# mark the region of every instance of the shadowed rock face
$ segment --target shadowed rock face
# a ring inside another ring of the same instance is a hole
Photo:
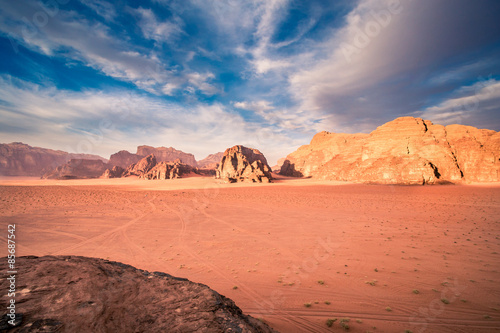
[[[15,327],[8,332],[274,332],[267,325],[243,313],[232,301],[206,286],[159,272],[149,273],[124,264],[94,258],[56,256],[37,257],[32,256],[15,258],[18,271],[23,273],[17,275],[16,310],[18,316]],[[4,294],[1,299],[2,308],[7,309],[8,297]],[[0,283],[2,290],[8,290],[8,279],[2,279]],[[1,260],[0,268],[3,272],[7,272],[7,260]],[[0,326],[5,326],[10,318],[3,316]]]
[[[101,176],[109,166],[100,160],[75,159],[71,159],[70,161],[43,175],[43,179],[74,179],[78,178],[80,179],[97,178]]]
[[[97,155],[81,154],[73,154],[62,151],[29,146],[29,145],[18,142],[7,144],[0,144],[0,175],[5,176],[34,176],[39,177],[49,172],[73,159],[81,159],[100,160],[107,163],[107,160]]]
[[[268,182],[272,181],[271,170],[264,155],[259,150],[237,145],[226,150],[216,171],[216,177],[225,181],[232,182]]]
[[[135,175],[135,176],[139,176],[141,178],[147,173],[154,167],[157,165],[156,157],[152,154],[143,158],[136,163],[133,164],[128,167],[125,171],[123,175],[124,177]]]
[[[106,179],[115,178],[121,178],[125,171],[126,170],[119,166],[113,166],[111,169],[107,169],[101,177],[102,178]]]
[[[291,176],[311,176],[315,178],[375,183],[398,184],[421,184],[500,181],[500,133],[489,130],[481,130],[468,126],[459,125],[441,126],[420,118],[402,117],[381,126],[369,134],[342,134],[323,132],[316,134],[309,145],[303,146],[288,156],[281,167],[280,174]]]

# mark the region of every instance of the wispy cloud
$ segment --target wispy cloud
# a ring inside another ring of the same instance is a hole
[[[429,107],[421,111],[415,112],[415,115],[425,119],[429,119],[435,122],[443,125],[456,124],[465,124],[469,123],[471,117],[475,117],[479,119],[483,118],[484,114],[492,112],[497,112],[498,105],[500,104],[500,82],[493,79],[481,80],[472,85],[460,88],[455,94],[456,96],[450,98],[434,106]],[[476,122],[476,126],[487,128],[491,125],[485,122]]]
[[[99,154],[105,157],[119,149],[134,150],[136,146],[143,144],[170,146],[193,153],[199,160],[210,152],[222,151],[228,147],[237,144],[246,144],[268,152],[270,161],[280,158],[279,152],[287,149],[293,140],[281,134],[271,131],[261,124],[247,122],[235,111],[220,104],[209,105],[197,104],[189,106],[166,102],[162,99],[123,90],[105,92],[92,90],[78,92],[59,90],[54,87],[44,87],[7,76],[0,76],[0,142],[10,142],[12,133],[4,128],[16,128],[16,137],[18,141],[75,152]]]
[[[176,38],[183,33],[182,27],[183,23],[181,19],[177,17],[173,20],[159,21],[151,9],[145,9],[141,7],[135,10],[140,18],[138,24],[141,29],[143,33],[145,38],[154,40],[158,42],[164,42],[168,41],[172,38]]]
[[[81,4],[82,3],[93,10],[97,14],[102,17],[107,21],[112,21],[116,18],[117,14],[116,10],[112,3],[108,2],[104,0],[80,0]]]

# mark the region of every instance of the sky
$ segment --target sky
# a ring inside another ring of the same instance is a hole
[[[120,150],[135,152],[137,145],[172,147],[195,155],[198,160],[237,144],[259,149],[271,164],[309,142],[314,134],[323,130],[341,133],[371,132],[378,126],[401,116],[421,117],[441,125],[460,124],[500,131],[500,0],[327,0],[153,0],[149,1],[61,0],[0,0],[0,143],[23,142],[31,145],[77,153],[97,154],[106,157]]]

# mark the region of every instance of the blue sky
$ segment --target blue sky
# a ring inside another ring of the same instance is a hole
[[[195,154],[197,160],[238,143],[260,149],[272,164],[312,138],[317,131],[346,132],[370,132],[378,126],[399,116],[418,116],[443,125],[455,123],[500,131],[500,1],[422,0],[299,1],[285,0],[172,0],[130,1],[78,0],[18,1],[0,0],[0,142],[21,141],[32,145],[75,152],[99,154],[105,157],[121,149],[135,152],[136,145],[169,146]]]

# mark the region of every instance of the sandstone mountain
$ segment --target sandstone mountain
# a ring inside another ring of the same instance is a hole
[[[197,163],[193,154],[183,152],[175,149],[171,147],[168,148],[164,147],[159,147],[157,148],[145,145],[137,147],[137,152],[136,154],[143,157],[152,154],[154,154],[158,162],[174,162],[178,159],[183,163],[197,168]]]
[[[173,179],[195,174],[199,175],[212,176],[216,173],[212,170],[204,169],[201,170],[190,165],[183,163],[178,159],[173,162],[158,162],[154,154],[151,154],[130,165],[125,169],[116,166],[110,169],[105,170],[101,177],[104,178],[114,178],[136,176],[142,179],[157,180]]]
[[[134,175],[139,177],[140,178],[141,178],[154,167],[156,166],[157,162],[156,157],[152,154],[149,155],[143,158],[136,163],[130,165],[125,171],[123,175],[125,177]]]
[[[213,169],[217,168],[224,154],[223,152],[219,152],[217,153],[208,155],[207,157],[197,162],[199,168]]]
[[[46,173],[41,178],[48,179],[78,179],[99,178],[109,165],[100,160],[71,159],[70,161],[65,164],[59,166],[53,170]]]
[[[100,160],[107,163],[107,160],[97,155],[81,154],[73,154],[62,151],[29,146],[29,145],[18,142],[7,144],[0,144],[0,176],[35,176],[39,177],[46,173],[55,169],[55,168],[64,164],[72,159],[81,159]]]
[[[322,132],[315,135],[309,145],[302,146],[298,150],[287,156],[281,167],[280,174],[290,176],[373,183],[398,184],[421,184],[500,181],[500,133],[490,130],[484,130],[462,125],[441,126],[420,118],[401,117],[379,127],[369,134],[349,134]]]
[[[16,269],[21,272],[16,279],[16,312],[14,316],[14,328],[8,322],[11,318],[6,314],[0,320],[0,330],[12,332],[210,332],[275,332],[270,327],[258,320],[242,313],[232,300],[221,295],[207,286],[181,278],[177,278],[165,273],[144,271],[125,264],[100,259],[70,256],[49,256],[41,257],[30,256],[16,258]],[[0,302],[6,313],[9,299],[5,292]],[[8,290],[10,282],[5,278],[0,281],[1,290]],[[1,261],[0,268],[4,272],[8,271],[6,259]]]
[[[185,153],[179,150],[173,148],[159,147],[157,148],[144,145],[142,146],[138,146],[136,154],[133,154],[125,150],[120,151],[110,156],[109,163],[114,166],[119,166],[125,169],[132,164],[136,163],[140,160],[149,155],[154,155],[158,163],[159,162],[174,162],[179,159],[183,163],[196,167],[197,163],[193,154]]]
[[[109,160],[109,164],[114,166],[118,166],[125,169],[126,168],[130,165],[136,163],[144,157],[145,156],[140,156],[136,154],[133,154],[125,150],[121,150],[121,151],[111,155]]]
[[[236,145],[226,150],[216,171],[216,178],[218,178],[228,182],[263,182],[267,183],[272,180],[271,171],[266,159],[262,153],[259,150],[245,147],[240,145]]]

